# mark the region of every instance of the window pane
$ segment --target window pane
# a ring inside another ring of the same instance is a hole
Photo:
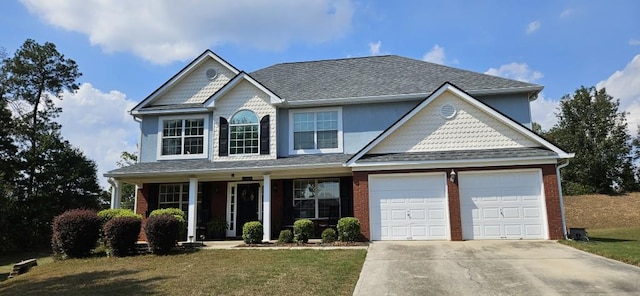
[[[319,214],[318,212],[319,217],[340,217],[340,208],[339,199],[319,199],[318,202],[318,208]]]
[[[204,133],[204,119],[195,119],[191,120],[185,120],[185,135],[203,135]]]
[[[339,181],[337,180],[319,180],[318,183],[317,193],[317,197],[320,198],[339,199],[340,195],[340,188]]]
[[[230,134],[231,138],[229,143],[230,145],[230,154],[245,154],[258,153],[259,136],[258,135],[259,126],[256,124],[254,125],[246,125],[236,126],[232,125],[230,130]]]
[[[185,137],[185,145],[184,150],[185,154],[203,154],[204,142],[204,138],[202,137]]]
[[[317,129],[318,131],[329,130],[337,130],[338,128],[338,118],[338,112],[336,111],[332,111],[330,112],[318,112],[317,115]]]
[[[315,196],[315,180],[295,180],[294,183],[294,199],[307,199],[314,198]]]
[[[237,112],[232,118],[229,124],[251,124],[258,123],[258,119],[256,115],[251,111],[245,110],[244,110]]]
[[[295,150],[304,149],[315,149],[314,132],[312,131],[310,132],[294,132],[294,148]]]
[[[162,155],[177,155],[182,154],[181,149],[182,143],[182,139],[180,138],[166,138],[162,140]]]
[[[311,113],[294,113],[294,119],[293,117],[294,127],[294,132],[314,131],[314,113],[310,112]]]
[[[182,120],[166,120],[164,121],[163,122],[163,137],[167,137],[180,136],[182,135]]]
[[[337,148],[338,146],[338,138],[337,131],[318,131],[317,134],[318,149],[329,148]]]
[[[297,218],[315,218],[315,200],[298,200],[294,201],[294,217]]]

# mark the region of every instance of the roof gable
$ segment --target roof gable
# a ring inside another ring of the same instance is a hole
[[[447,82],[440,87],[386,130],[368,144],[346,163],[350,166],[366,154],[409,153],[440,151],[503,149],[539,147],[543,147],[556,153],[559,158],[568,158],[572,156],[508,117],[472,97],[452,84]],[[446,105],[450,105],[456,108],[456,114],[450,119],[444,118],[440,113],[440,108]]]
[[[233,90],[244,81],[249,83],[264,93],[269,97],[269,103],[273,105],[278,104],[285,102],[281,98],[262,85],[261,83],[254,79],[248,74],[244,72],[240,72],[240,73],[216,92],[203,102],[204,107],[211,109],[215,107],[215,103]]]
[[[203,102],[226,84],[241,72],[211,51],[206,50],[151,94],[132,109],[132,113],[135,114],[143,108],[153,106],[202,103]],[[217,75],[212,79],[208,78],[206,71],[211,68],[215,69]]]

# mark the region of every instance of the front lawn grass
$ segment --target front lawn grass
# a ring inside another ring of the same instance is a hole
[[[359,276],[367,250],[351,250],[202,250],[188,253],[165,256],[146,255],[133,257],[115,258],[106,257],[58,261],[34,268],[27,273],[0,283],[0,295],[351,295]]]
[[[589,242],[565,240],[562,240],[561,243],[592,253],[633,265],[640,266],[640,227],[631,227],[627,228],[601,229],[588,230]]]

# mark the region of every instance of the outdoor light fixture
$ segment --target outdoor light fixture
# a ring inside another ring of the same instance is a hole
[[[449,175],[449,181],[453,183],[454,181],[455,183],[456,176],[456,172],[453,170],[452,169]]]

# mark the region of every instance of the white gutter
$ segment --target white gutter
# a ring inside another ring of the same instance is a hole
[[[559,196],[561,213],[562,217],[562,221],[563,235],[566,240],[567,238],[567,231],[565,217],[564,203],[563,198],[561,182],[560,177],[560,169],[564,168],[565,167],[569,164],[568,158],[564,164],[557,165],[556,172],[558,187],[558,192]]]

